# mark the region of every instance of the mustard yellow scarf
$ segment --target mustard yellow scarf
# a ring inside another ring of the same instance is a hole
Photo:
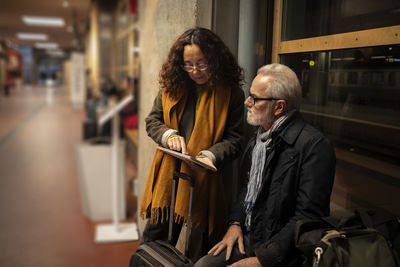
[[[195,190],[193,212],[193,224],[205,231],[208,223],[208,231],[211,241],[219,239],[225,230],[225,219],[226,213],[221,170],[215,173],[210,171],[204,172],[194,172],[187,164],[182,161],[180,171],[187,174],[195,179]],[[190,155],[194,157],[202,150],[206,150],[222,139],[228,114],[231,91],[223,88],[217,89],[204,89],[201,94],[198,110],[193,130],[187,148]],[[164,222],[168,220],[172,189],[172,181],[173,173],[176,167],[176,158],[157,150],[154,157],[141,203],[140,215],[144,218],[150,205],[150,223]],[[187,99],[187,93],[183,92],[179,97],[173,98],[163,90],[162,99],[164,122],[169,128],[178,130],[179,124]],[[178,186],[175,210],[175,221],[187,221],[190,188],[188,182],[181,179]]]

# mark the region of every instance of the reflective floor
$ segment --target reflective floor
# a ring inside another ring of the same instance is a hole
[[[82,110],[73,110],[70,104],[68,91],[62,88],[26,87],[18,90],[11,90],[8,97],[0,96],[0,262],[0,266],[86,266],[128,266],[130,256],[138,246],[138,242],[94,244],[95,223],[82,216],[75,146],[81,142],[82,132],[82,121],[85,115]],[[136,200],[127,193],[128,221],[134,221]],[[128,176],[133,171],[127,163]]]

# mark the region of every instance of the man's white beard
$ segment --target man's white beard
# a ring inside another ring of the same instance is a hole
[[[248,109],[247,114],[247,122],[251,125],[256,126],[269,127],[271,126],[274,119],[273,115],[269,107],[265,107],[262,109],[258,109],[255,113],[252,109]]]
[[[247,121],[250,125],[257,126],[262,125],[265,117],[263,119],[263,114],[264,116],[266,115],[261,113],[255,114],[252,110],[248,110],[247,113]]]

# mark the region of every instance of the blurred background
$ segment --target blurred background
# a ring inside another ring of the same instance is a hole
[[[310,0],[158,0],[13,0],[0,3],[0,238],[0,266],[126,266],[139,243],[136,234],[140,237],[145,221],[136,214],[156,145],[146,134],[144,121],[159,90],[158,73],[174,40],[188,28],[196,26],[212,29],[224,40],[245,71],[244,93],[248,95],[250,84],[260,66],[273,62],[285,63],[296,72],[304,90],[301,111],[306,119],[325,133],[334,144],[337,160],[335,183],[331,199],[332,215],[348,214],[358,208],[383,208],[400,216],[400,62],[400,1],[349,0],[345,1]],[[98,240],[98,232],[101,225],[115,225],[116,221],[131,230],[125,240]],[[227,167],[232,179],[226,182],[228,206],[235,198],[241,181],[234,170],[238,166],[237,160]],[[119,191],[116,201],[113,196],[112,178],[117,177]],[[247,136],[255,130],[248,126]],[[116,154],[116,166],[111,163]],[[114,177],[113,165],[118,171]],[[117,136],[117,143],[112,141]]]

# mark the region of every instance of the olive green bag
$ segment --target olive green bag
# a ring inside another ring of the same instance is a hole
[[[313,267],[381,267],[397,267],[396,256],[389,243],[376,229],[366,228],[367,229],[337,230],[329,230],[322,238],[320,242],[316,244],[313,255],[312,264]]]
[[[400,221],[398,217],[381,211],[373,213],[368,213],[364,211],[356,211],[355,215],[348,218],[343,218],[339,220],[330,217],[326,217],[316,220],[302,220],[297,222],[295,233],[295,244],[297,249],[303,260],[302,267],[400,267],[399,253],[400,243]]]

